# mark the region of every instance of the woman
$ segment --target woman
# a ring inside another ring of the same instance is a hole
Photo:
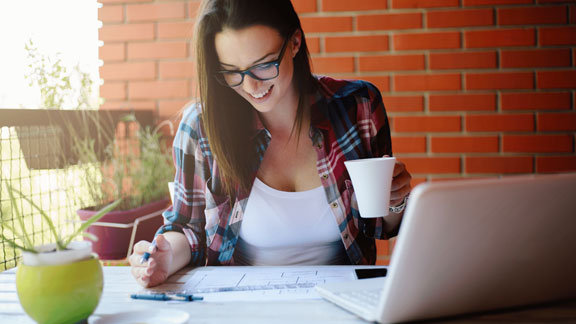
[[[367,82],[338,80],[312,76],[306,42],[297,14],[289,0],[204,0],[200,9],[195,32],[200,103],[186,110],[174,143],[174,159],[177,170],[173,206],[164,213],[165,225],[159,230],[154,246],[144,241],[137,243],[130,259],[133,275],[141,285],[148,287],[161,284],[168,276],[187,265],[374,264],[376,258],[375,239],[386,239],[396,234],[410,187],[410,175],[400,161],[395,165],[390,206],[400,206],[386,218],[360,219],[352,186],[343,161],[392,155],[389,125],[379,90]],[[150,250],[149,262],[141,262],[142,255]]]

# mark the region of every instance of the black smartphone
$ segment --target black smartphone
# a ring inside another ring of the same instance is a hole
[[[358,279],[364,279],[381,277],[385,277],[387,274],[387,269],[385,268],[367,268],[363,269],[355,269],[356,274]]]

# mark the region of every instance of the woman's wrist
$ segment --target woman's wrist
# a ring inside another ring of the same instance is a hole
[[[405,196],[403,200],[399,205],[395,206],[391,206],[389,207],[389,211],[396,214],[399,214],[403,212],[406,206],[408,199],[409,195]]]
[[[173,274],[178,271],[189,263],[191,258],[191,254],[189,245],[185,235],[179,232],[167,232],[163,234],[170,243],[172,250],[172,258],[171,263],[168,270],[169,276]]]

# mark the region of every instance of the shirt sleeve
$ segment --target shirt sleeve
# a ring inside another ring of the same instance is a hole
[[[384,103],[379,89],[370,83],[366,82],[370,104],[370,117],[372,129],[370,136],[370,146],[371,156],[376,157],[381,157],[385,155],[393,156],[391,137],[390,127]],[[361,218],[361,228],[366,236],[378,239],[388,239],[397,235],[399,227],[387,232],[384,229],[385,218],[379,217],[377,218]]]
[[[205,262],[206,241],[205,226],[205,193],[206,183],[210,176],[208,161],[205,156],[206,152],[202,149],[206,142],[201,127],[199,107],[193,106],[185,111],[173,143],[173,159],[175,167],[174,191],[173,204],[163,213],[164,224],[156,233],[164,233],[170,231],[176,231],[184,234],[189,244],[191,251],[191,266],[203,266]]]
[[[375,135],[371,139],[371,146],[372,156],[377,157],[381,157],[385,155],[393,156],[389,121],[380,91],[374,85],[367,83],[369,88],[371,112],[371,119],[376,131]]]

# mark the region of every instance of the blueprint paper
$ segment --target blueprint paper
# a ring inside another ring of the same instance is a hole
[[[224,267],[212,267],[204,269],[198,269],[182,288],[186,292],[205,297],[203,302],[246,301],[268,301],[314,299],[322,298],[313,290],[315,285],[324,283],[356,280],[355,267],[347,266],[306,266],[266,267]]]

